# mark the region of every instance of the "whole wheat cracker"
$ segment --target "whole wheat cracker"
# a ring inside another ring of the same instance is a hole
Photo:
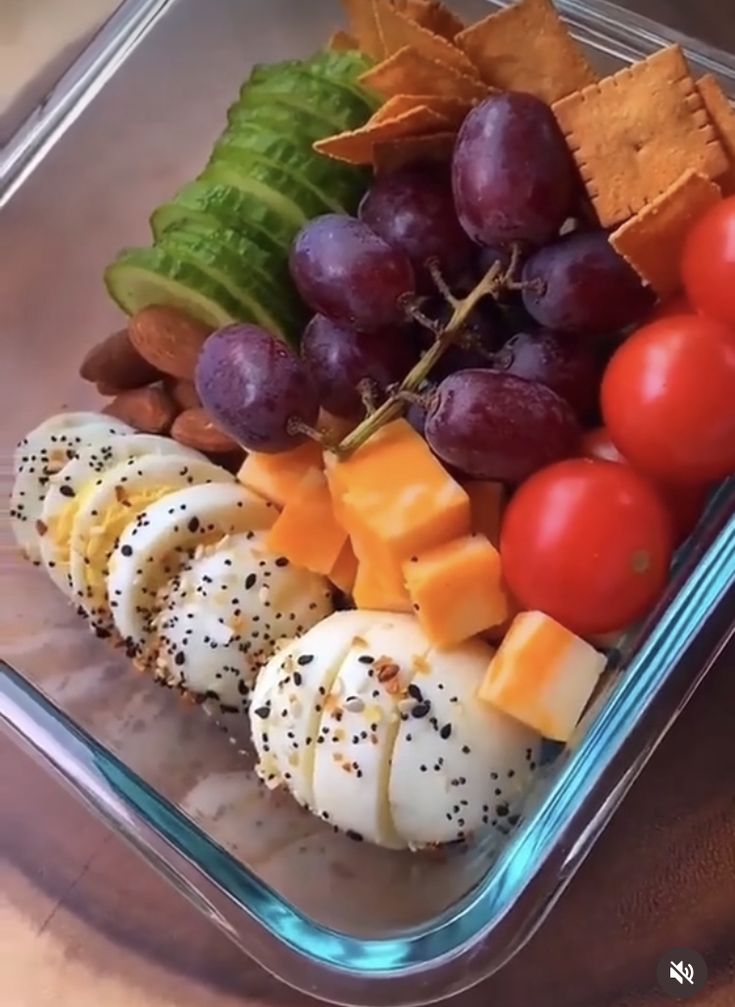
[[[465,51],[486,83],[497,88],[522,91],[533,94],[550,104],[598,80],[597,76],[557,12],[551,0],[521,0],[506,9],[492,14],[458,34],[455,39],[456,45]]]
[[[553,109],[572,152],[601,223],[606,227],[621,223],[664,192],[689,168],[713,179],[723,174],[728,166],[726,154],[716,134],[690,72],[680,46],[675,45],[660,51],[642,61],[555,103]]]
[[[686,238],[694,222],[710,207],[723,198],[719,187],[703,175],[689,169],[682,174],[677,181],[613,233],[609,239],[613,247],[663,299],[681,288],[681,259]]]

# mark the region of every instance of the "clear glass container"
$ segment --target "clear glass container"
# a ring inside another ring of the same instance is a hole
[[[735,628],[735,484],[722,486],[680,562],[667,595],[639,635],[624,642],[618,663],[569,747],[541,773],[522,824],[497,857],[481,843],[433,856],[390,853],[337,836],[286,797],[264,791],[255,778],[242,721],[221,727],[133,670],[126,660],[93,637],[43,575],[16,556],[4,514],[0,537],[0,722],[36,754],[248,953],[289,984],[334,1002],[365,1005],[425,1003],[467,988],[501,967],[531,935],[552,907],[646,761],[684,706]],[[0,273],[0,337],[4,354],[0,448],[3,500],[10,492],[12,446],[35,423],[62,407],[93,407],[96,399],[75,375],[84,348],[121,324],[101,282],[102,268],[120,247],[146,241],[149,211],[197,173],[224,122],[225,111],[252,63],[306,54],[321,45],[340,19],[337,0],[294,4],[292,0],[140,1],[122,4],[113,34],[103,32],[70,76],[70,90],[43,121],[34,120],[4,149],[0,182],[2,269]],[[684,43],[696,71],[713,71],[735,95],[735,59],[612,6],[559,0],[576,34],[607,71],[674,39]],[[454,3],[469,18],[488,9],[478,0]]]

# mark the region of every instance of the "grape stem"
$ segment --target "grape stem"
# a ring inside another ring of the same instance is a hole
[[[481,299],[495,294],[504,287],[515,266],[513,262],[508,270],[504,272],[500,263],[496,262],[466,298],[457,301],[453,298],[454,311],[448,323],[438,335],[433,344],[408,374],[394,394],[364,420],[333,449],[338,456],[344,457],[356,450],[384,425],[398,417],[404,412],[407,398],[404,393],[415,394],[443,355],[462,335],[469,318]]]

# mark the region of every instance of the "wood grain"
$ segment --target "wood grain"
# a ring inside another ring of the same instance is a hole
[[[669,1002],[653,991],[655,961],[673,945],[695,946],[707,956],[713,979],[696,1003],[701,1007],[731,1007],[735,1001],[735,805],[732,782],[735,777],[735,648],[729,649],[656,755],[546,924],[523,952],[494,978],[456,1001],[460,1007],[491,1004],[513,1007],[648,1007]],[[306,1005],[314,1002],[289,990],[259,969],[29,758],[0,735],[0,1002],[9,1007],[208,1007]],[[735,12],[724,0],[623,0],[623,4],[726,48],[735,49]]]

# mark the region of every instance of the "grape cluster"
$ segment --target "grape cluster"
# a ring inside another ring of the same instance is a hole
[[[204,405],[246,448],[275,452],[299,444],[317,421],[319,408],[358,423],[407,380],[406,390],[420,393],[424,401],[400,407],[442,460],[460,474],[517,484],[540,467],[577,452],[583,428],[595,423],[602,369],[610,338],[643,317],[653,300],[630,267],[614,251],[605,232],[580,213],[584,192],[563,136],[549,107],[530,95],[510,92],[490,97],[470,113],[460,130],[450,170],[419,164],[376,177],[355,218],[330,213],[309,222],[295,239],[289,263],[297,290],[314,315],[303,335],[300,355],[251,325],[213,335],[203,350],[197,383]],[[473,296],[478,283],[493,267],[498,281],[486,297]]]

